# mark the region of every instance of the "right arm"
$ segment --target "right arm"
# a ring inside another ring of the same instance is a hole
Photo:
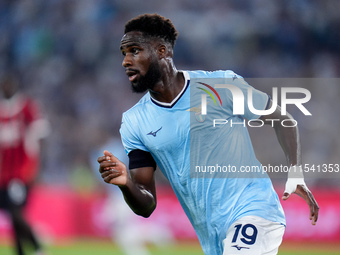
[[[108,151],[104,151],[104,156],[98,157],[98,162],[100,166],[99,170],[103,179],[107,183],[117,185],[123,193],[126,202],[135,213],[144,217],[149,217],[156,207],[157,202],[156,197],[156,192],[154,176],[154,167],[144,167],[132,169],[128,173],[126,166]]]

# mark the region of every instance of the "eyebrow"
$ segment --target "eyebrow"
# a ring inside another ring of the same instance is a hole
[[[127,45],[121,46],[120,45],[120,50],[123,50],[123,48],[127,48],[135,46],[141,47],[140,44],[136,43],[137,42],[134,42],[130,43],[125,44]]]

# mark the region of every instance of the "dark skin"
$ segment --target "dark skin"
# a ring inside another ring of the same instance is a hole
[[[287,161],[290,166],[298,166],[302,164],[301,155],[301,148],[300,144],[298,128],[296,127],[285,127],[278,123],[286,119],[293,119],[291,115],[287,113],[286,115],[281,115],[281,108],[278,106],[274,112],[270,115],[262,116],[261,119],[267,124],[273,125],[271,121],[266,121],[264,120],[277,119],[280,121],[275,121],[273,127],[279,142],[285,154]],[[309,217],[311,221],[312,225],[316,225],[318,218],[319,207],[311,191],[307,189],[304,185],[298,185],[294,193],[298,195],[304,199],[308,205],[310,212]],[[285,202],[290,196],[290,193],[284,192],[282,198]],[[272,103],[271,101],[270,107]]]
[[[138,86],[138,81],[145,75],[152,64],[160,68],[161,74],[159,78],[148,90],[151,96],[158,101],[169,103],[176,97],[183,88],[185,80],[183,74],[176,69],[172,59],[173,54],[172,47],[160,39],[150,38],[144,37],[142,33],[137,31],[133,31],[124,35],[121,41],[121,49],[124,59],[122,64],[126,71],[132,86]],[[127,170],[126,166],[108,151],[104,151],[104,156],[99,157],[98,161],[100,165],[100,172],[104,181],[111,184],[117,185],[121,190],[127,203],[136,214],[146,217],[149,217],[156,207],[157,202],[154,175],[154,168],[150,167],[145,167],[134,169],[130,169],[130,175]],[[298,131],[296,127],[288,128],[278,125],[274,125],[274,127],[277,137],[290,165],[301,165],[300,143],[299,142]],[[311,192],[303,185],[297,185],[297,189],[294,193],[300,196],[306,201],[309,206],[310,212],[310,219],[315,226],[318,216],[318,212],[319,208]],[[278,107],[271,115],[266,115],[265,119],[277,119],[282,120],[292,118],[290,115],[281,115],[280,107]],[[286,201],[289,197],[289,193],[284,193],[282,199]],[[265,124],[272,124],[271,121]]]
[[[9,77],[8,77],[2,81],[1,82],[0,86],[2,93],[3,97],[7,99],[9,99],[14,96],[17,91],[18,91],[18,87],[15,80],[13,78]]]

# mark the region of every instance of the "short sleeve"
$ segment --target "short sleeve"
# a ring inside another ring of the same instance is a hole
[[[124,145],[125,151],[128,155],[132,150],[140,150],[149,152],[149,151],[140,140],[139,137],[139,132],[138,125],[135,123],[139,123],[136,121],[131,121],[129,117],[126,113],[124,113],[122,119],[121,128],[120,126],[120,131],[123,147]]]

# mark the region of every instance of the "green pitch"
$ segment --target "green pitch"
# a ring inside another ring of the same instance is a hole
[[[124,253],[114,244],[108,241],[104,241],[82,240],[84,241],[79,241],[46,246],[47,255],[74,255],[78,254],[85,255],[108,255],[112,254],[119,255],[124,255]],[[309,244],[285,244],[281,246],[279,254],[280,255],[340,255],[340,244]],[[152,255],[203,255],[200,246],[196,243],[180,243],[178,244],[157,247],[155,246],[150,246],[149,249]],[[0,255],[14,255],[13,251],[8,245],[0,244]],[[28,255],[34,255],[32,253]]]

